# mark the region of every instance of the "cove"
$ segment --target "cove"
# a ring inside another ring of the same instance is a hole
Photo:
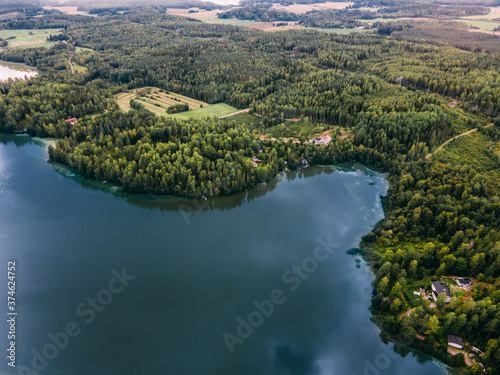
[[[383,176],[363,168],[314,167],[303,172],[282,175],[249,191],[210,200],[159,199],[114,194],[104,191],[94,183],[64,176],[46,161],[48,151],[25,136],[0,136],[0,227],[1,261],[5,270],[8,261],[17,261],[17,373],[39,374],[114,375],[122,374],[277,375],[378,375],[441,375],[447,372],[432,362],[396,354],[391,343],[384,344],[369,312],[371,285],[370,271],[364,263],[357,269],[354,256],[346,254],[383,216],[380,197],[386,194],[387,184]],[[230,349],[224,337],[225,332],[239,339]],[[1,370],[13,373],[4,359]],[[8,349],[6,335],[2,335],[3,346]],[[5,286],[1,298],[8,299]],[[4,321],[1,332],[8,332]]]

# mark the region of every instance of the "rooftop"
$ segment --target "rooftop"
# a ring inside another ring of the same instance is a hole
[[[456,344],[462,346],[464,346],[464,343],[462,338],[454,335],[448,335],[448,343],[451,344]]]
[[[440,281],[433,281],[432,284],[434,288],[439,295],[443,293],[445,293],[450,297],[451,297],[451,293],[449,288],[448,285],[445,284]]]

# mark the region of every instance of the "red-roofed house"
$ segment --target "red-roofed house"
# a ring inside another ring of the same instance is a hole
[[[70,118],[66,120],[65,121],[70,123],[73,127],[74,125],[77,121],[77,119],[75,118]]]
[[[257,159],[256,156],[253,156],[253,158],[251,160],[256,163],[261,163],[261,160]]]

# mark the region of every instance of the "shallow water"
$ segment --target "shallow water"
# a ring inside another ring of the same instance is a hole
[[[26,77],[30,78],[36,76],[38,73],[32,69],[22,64],[8,63],[0,60],[0,81],[4,81],[8,79],[17,79],[15,78],[24,79]]]

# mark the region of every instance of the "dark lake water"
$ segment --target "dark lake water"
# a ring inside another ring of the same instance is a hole
[[[364,263],[345,253],[383,217],[380,196],[386,194],[387,184],[383,177],[368,170],[341,170],[330,167],[311,168],[301,174],[284,175],[251,191],[213,200],[152,199],[116,195],[59,173],[46,161],[47,150],[26,137],[0,135],[0,230],[3,314],[7,313],[7,261],[16,261],[16,369],[9,368],[3,355],[0,374],[109,375],[145,374],[192,375],[412,375],[417,374],[442,375],[447,372],[430,361],[422,365],[410,354],[404,358],[394,353],[393,346],[382,343],[379,330],[370,320],[370,273]],[[8,347],[6,318],[0,326],[4,354]]]

